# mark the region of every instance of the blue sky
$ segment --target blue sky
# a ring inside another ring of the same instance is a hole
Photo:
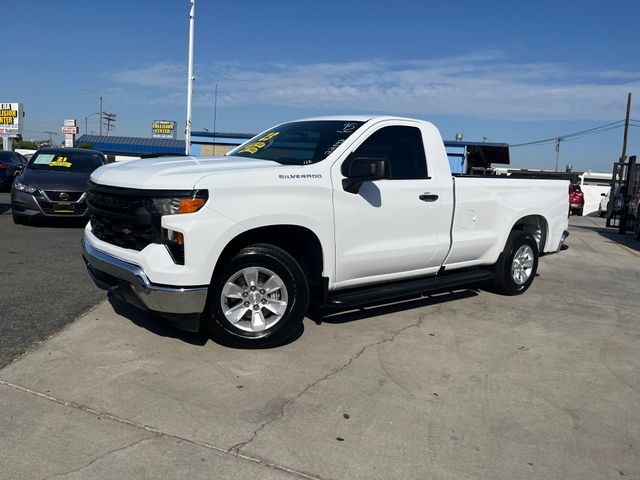
[[[611,1],[607,3],[586,1],[486,2],[459,0],[455,2],[382,1],[262,2],[227,2],[196,0],[194,129],[213,129],[213,90],[218,82],[217,130],[257,132],[281,121],[322,114],[357,113],[397,114],[431,120],[447,139],[462,131],[465,139],[518,143],[572,132],[623,119],[627,91],[635,92],[631,117],[640,118],[640,58],[631,20],[625,28],[622,21],[640,17],[640,1]],[[84,1],[0,0],[5,18],[17,19],[5,25],[5,39],[17,39],[6,58],[14,66],[12,75],[2,77],[0,101],[19,101],[25,104],[25,137],[45,138],[44,130],[58,130],[63,118],[76,118],[84,131],[85,116],[98,110],[98,96],[103,95],[105,110],[118,114],[117,135],[149,136],[152,119],[177,120],[181,131],[185,120],[188,0]],[[611,164],[621,153],[622,128],[561,144],[561,165],[572,163],[575,169],[611,170]],[[516,166],[554,168],[554,145],[514,148],[511,159]],[[629,152],[640,151],[640,127],[632,127]],[[97,118],[89,117],[89,130],[97,130]]]

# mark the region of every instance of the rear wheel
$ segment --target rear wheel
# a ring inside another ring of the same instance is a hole
[[[307,309],[309,293],[306,278],[303,270],[293,257],[278,247],[268,244],[256,244],[243,249],[232,258],[222,274],[213,280],[210,290],[208,311],[205,315],[205,326],[214,339],[228,345],[250,347],[272,347],[286,342],[298,332]]]
[[[492,284],[493,289],[499,293],[507,295],[518,295],[526,291],[532,283],[537,271],[539,253],[537,244],[534,238],[530,233],[521,231],[512,231],[509,236],[503,251],[494,267],[496,276]]]
[[[634,235],[635,239],[640,241],[640,215],[639,215],[637,216],[636,216],[634,224]],[[639,209],[640,207],[640,206],[638,207]]]

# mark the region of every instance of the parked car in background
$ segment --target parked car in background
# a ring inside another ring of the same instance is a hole
[[[606,216],[609,206],[611,201],[612,191],[611,189],[607,192],[601,194],[602,196],[599,206],[598,212],[600,217]],[[620,211],[622,204],[622,200],[619,198],[615,198],[613,206],[613,213],[617,215]],[[616,193],[617,195],[617,188]]]
[[[19,153],[11,151],[0,151],[0,189],[7,189],[11,187],[16,176],[20,174],[28,163],[27,159]]]
[[[86,198],[87,183],[92,172],[99,167],[107,163],[105,156],[101,153],[91,150],[64,148],[45,148],[37,151],[33,156],[20,176],[16,178],[11,191],[12,216],[15,223],[22,223],[26,220],[36,217],[88,217]]]
[[[584,196],[580,186],[577,184],[569,184],[569,193],[570,213],[578,216],[582,216],[584,207]]]

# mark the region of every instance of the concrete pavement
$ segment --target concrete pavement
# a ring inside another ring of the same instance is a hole
[[[307,319],[303,335],[293,343],[274,350],[240,350],[222,347],[200,336],[178,333],[151,316],[116,302],[102,304],[0,372],[0,478],[317,478],[328,479],[415,478],[454,479],[573,479],[640,478],[640,246],[602,230],[600,218],[572,218],[570,250],[541,259],[538,277],[529,291],[520,297],[501,297],[485,291],[465,290],[324,318],[319,324]]]

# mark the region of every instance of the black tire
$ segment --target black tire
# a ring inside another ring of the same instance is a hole
[[[634,222],[634,235],[635,239],[640,241],[640,215],[637,215]],[[640,205],[637,207],[640,208]]]
[[[576,211],[576,215],[578,216],[582,216],[583,214],[583,209],[579,209],[577,210]]]
[[[529,288],[535,277],[537,270],[539,254],[537,244],[533,235],[527,232],[519,231],[512,231],[508,238],[504,249],[494,267],[495,277],[491,284],[491,289],[501,294],[508,295],[518,295],[523,293]],[[533,257],[533,262],[531,270],[527,280],[523,283],[516,282],[512,274],[512,268],[514,261],[514,257],[522,246],[530,246]]]
[[[204,315],[203,324],[213,339],[225,345],[237,347],[253,347],[257,348],[274,347],[288,342],[301,331],[303,319],[307,311],[309,300],[308,283],[304,272],[296,260],[284,250],[271,244],[255,244],[242,249],[233,257],[219,275],[215,275],[209,290],[207,310]],[[288,300],[284,314],[274,325],[259,332],[242,330],[226,318],[223,310],[221,298],[225,284],[239,272],[252,267],[267,269],[276,274],[285,286]]]
[[[606,211],[599,210],[599,215],[601,218],[605,217],[606,213]]]
[[[12,216],[13,222],[17,225],[21,225],[25,224],[25,220],[23,217],[12,212]]]

